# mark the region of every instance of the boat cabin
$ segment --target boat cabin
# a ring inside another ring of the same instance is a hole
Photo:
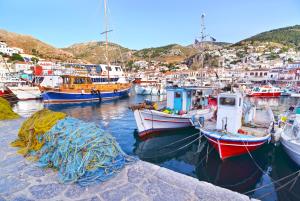
[[[63,84],[72,84],[70,85],[77,84],[75,85],[80,84],[92,84],[91,78],[90,77],[78,76],[62,76],[63,82]]]
[[[198,89],[194,88],[168,88],[166,89],[167,93],[167,108],[168,108],[175,111],[175,113],[183,113],[191,111],[189,110],[200,109],[204,109],[209,106],[208,105],[208,101],[209,103],[208,97],[209,93],[205,90]]]
[[[237,133],[240,128],[241,128],[242,124],[243,103],[243,98],[241,94],[239,93],[220,93],[218,97],[218,101],[217,122],[216,129],[219,130],[224,130],[231,133]]]

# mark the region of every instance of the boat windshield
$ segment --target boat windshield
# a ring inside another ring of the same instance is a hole
[[[235,106],[235,98],[229,97],[221,97],[220,100],[220,105],[231,106]]]

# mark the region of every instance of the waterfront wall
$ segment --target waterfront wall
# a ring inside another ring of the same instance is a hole
[[[126,166],[117,176],[106,182],[99,184],[86,187],[81,187],[75,184],[68,185],[58,183],[57,177],[57,173],[51,169],[44,169],[37,167],[35,163],[25,158],[17,153],[17,148],[10,147],[9,143],[17,137],[18,130],[24,120],[23,118],[11,121],[0,121],[0,134],[1,138],[0,145],[0,201],[11,201],[24,200],[28,201],[39,200],[64,200],[69,201],[73,200],[84,201],[102,201],[107,200],[111,201],[128,200],[132,201],[149,200],[179,200],[177,201],[186,200],[237,200],[251,200],[247,196],[227,190],[182,174],[146,162],[140,161]]]

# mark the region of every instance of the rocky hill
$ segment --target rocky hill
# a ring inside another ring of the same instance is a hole
[[[23,35],[15,33],[0,29],[0,41],[4,41],[5,42],[11,47],[15,47],[22,48],[26,54],[30,54],[35,55],[42,58],[51,60],[70,61],[74,61],[74,56],[70,53],[56,48],[28,35]]]

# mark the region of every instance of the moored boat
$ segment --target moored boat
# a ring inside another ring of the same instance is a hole
[[[269,110],[256,110],[256,107],[249,105],[248,106],[243,104],[243,98],[241,94],[235,93],[223,93],[218,96],[218,108],[216,121],[213,119],[205,121],[205,123],[200,126],[200,130],[202,133],[218,152],[221,159],[223,160],[232,157],[248,153],[257,149],[270,140],[273,118],[273,113]],[[242,123],[242,118],[245,121]]]
[[[281,92],[280,88],[275,87],[270,85],[264,85],[266,86],[254,87],[247,95],[251,97],[279,97],[281,94]]]
[[[295,110],[296,115],[293,113],[287,116],[286,119],[285,125],[282,132],[281,133],[280,137],[280,141],[284,149],[291,159],[299,166],[300,166],[300,107],[298,106]]]
[[[167,104],[166,108],[159,110],[156,108],[149,108],[147,109],[143,107],[134,109],[134,116],[136,121],[139,134],[142,137],[148,134],[168,130],[180,129],[185,128],[194,127],[194,122],[193,120],[201,118],[211,118],[214,112],[214,108],[209,105],[208,97],[204,97],[201,90],[201,95],[199,90],[191,88],[168,88],[167,91]]]
[[[43,100],[48,103],[63,102],[72,102],[95,101],[99,101],[106,100],[115,99],[123,97],[128,96],[131,86],[129,83],[119,83],[97,84],[93,83],[90,77],[76,76],[62,76],[63,84],[58,88],[52,89],[48,89],[42,93]]]
[[[20,85],[18,86],[8,87],[8,88],[18,99],[19,100],[30,100],[41,99],[41,93],[39,89],[40,88],[36,86],[24,85]]]

